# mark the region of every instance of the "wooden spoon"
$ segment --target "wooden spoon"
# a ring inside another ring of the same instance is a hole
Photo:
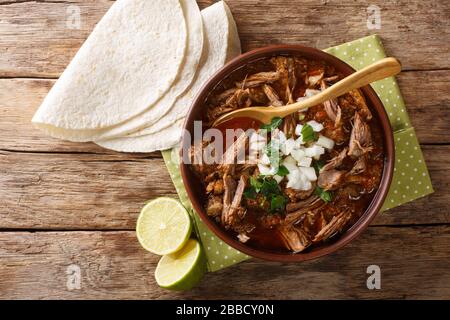
[[[275,117],[279,117],[283,118],[295,112],[303,111],[309,108],[340,96],[350,91],[364,86],[376,81],[398,74],[401,70],[401,64],[397,59],[390,57],[378,61],[344,78],[330,87],[311,97],[298,102],[281,107],[268,106],[258,107],[251,107],[234,110],[220,117],[213,122],[213,127],[237,117],[247,117],[258,120],[263,123],[269,123]]]

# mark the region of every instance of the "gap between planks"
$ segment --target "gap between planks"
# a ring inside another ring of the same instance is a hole
[[[68,229],[61,228],[49,229],[33,229],[27,228],[23,229],[19,228],[0,228],[0,233],[55,233],[78,232],[99,232],[106,233],[129,232],[135,232],[135,228],[109,229],[94,229],[90,228],[82,229],[84,228]],[[450,226],[450,222],[448,223],[436,222],[438,223],[416,224],[390,225],[389,224],[369,225],[368,228],[410,228],[415,229],[424,228],[430,228],[442,226]]]
[[[0,80],[6,80],[4,79],[11,80],[58,80],[59,78],[60,77],[50,76],[35,76],[31,74],[29,75],[22,75],[0,76]],[[402,72],[433,72],[446,71],[450,71],[450,68],[425,68],[421,69],[417,68],[411,68],[409,69],[402,69],[401,73]]]
[[[106,160],[104,161],[115,161],[120,162],[129,161],[133,161],[149,159],[158,159],[162,158],[161,152],[143,153],[123,153],[112,151],[105,149],[101,151],[97,152],[81,151],[57,151],[35,150],[7,149],[0,149],[0,153],[11,153],[18,154],[22,153],[27,154],[33,154],[42,155],[44,154],[59,155],[103,155],[107,156],[116,155],[119,157],[123,157],[122,159]]]
[[[116,153],[113,151],[106,150],[98,152],[68,151],[56,151],[34,150],[6,149],[0,149],[0,155],[2,152],[6,153],[10,153],[21,154],[19,153],[29,154],[44,155],[42,154],[59,155],[102,155],[109,156],[114,155],[123,156],[123,159],[105,160],[106,161],[115,161],[119,162],[134,161],[149,159],[161,159],[162,157],[161,152],[143,153],[130,154],[128,153]],[[443,147],[450,146],[450,143],[446,142],[441,143],[437,142],[437,143],[431,142],[433,143],[420,143],[420,146],[441,146]],[[129,158],[126,157],[129,156]]]
[[[0,252],[0,256],[3,262],[0,266],[1,285],[0,298],[69,299],[116,299],[157,298],[200,299],[205,297],[218,299],[257,298],[261,299],[368,298],[441,298],[450,296],[448,262],[450,257],[447,250],[450,240],[449,226],[444,226],[417,230],[409,228],[398,229],[394,232],[386,228],[370,228],[347,246],[328,256],[298,264],[285,264],[252,259],[217,272],[208,274],[199,286],[191,291],[178,293],[164,290],[158,287],[152,275],[160,257],[144,252],[135,239],[133,232],[99,233],[38,233],[32,234],[0,233],[0,238],[4,246]],[[366,286],[366,268],[374,264],[382,268],[382,290],[368,290]],[[67,290],[68,275],[67,268],[73,265],[79,266],[81,281],[80,290]]]

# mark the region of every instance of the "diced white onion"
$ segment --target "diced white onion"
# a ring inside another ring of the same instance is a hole
[[[278,175],[274,175],[273,178],[277,181],[278,185],[283,179],[284,178]]]
[[[269,175],[273,175],[272,176],[276,174],[278,172],[279,168],[270,167],[270,170]]]
[[[243,233],[241,233],[237,235],[237,239],[238,238],[240,242],[244,243],[248,241],[251,238],[249,237],[245,234]]]
[[[274,141],[278,142],[279,144],[283,144],[286,140],[287,139],[283,131],[279,130],[280,129],[275,129],[272,133],[271,140]]]
[[[312,186],[311,182],[307,179],[305,175],[303,175],[298,169],[287,175],[289,176],[288,177],[288,182],[286,186],[289,188],[292,188],[297,190],[301,190],[306,191],[304,190],[309,190]]]
[[[295,149],[293,150],[292,150],[291,154],[294,159],[298,162],[299,161],[304,157],[306,156],[305,151],[304,151],[301,149]]]
[[[278,139],[280,142],[281,143],[287,142],[285,141],[287,140],[286,136],[283,131],[279,130],[278,135]]]
[[[299,97],[297,100],[297,102],[298,102],[308,99],[308,98],[313,96],[321,92],[320,90],[311,89],[307,89],[306,88],[305,93],[303,97]]]
[[[312,183],[309,181],[307,181],[307,182],[303,184],[303,188],[300,190],[304,191],[311,190],[312,187]]]
[[[270,160],[268,156],[266,155],[268,154],[263,153],[259,160],[260,162],[261,163],[265,165],[270,165]]]
[[[287,189],[288,188],[296,189],[296,191],[298,187],[298,183],[296,181],[292,180],[288,180],[288,181],[286,185]]]
[[[322,131],[324,128],[324,126],[320,123],[314,120],[309,121],[307,123],[312,127],[313,131],[318,132]]]
[[[260,163],[258,163],[258,165],[259,173],[260,173],[265,176],[271,176],[275,174],[275,168],[270,167]]]
[[[289,172],[293,171],[298,170],[296,163],[283,162],[283,165],[287,168]]]
[[[284,155],[289,155],[296,146],[296,143],[294,139],[290,138],[286,140],[284,144],[282,144],[280,148]]]
[[[324,73],[322,71],[322,73],[315,75],[308,76],[308,82],[310,86],[313,86],[317,84],[323,77]]]
[[[312,158],[310,157],[303,157],[298,161],[298,165],[302,167],[310,167],[312,162]]]
[[[297,136],[301,136],[302,130],[303,129],[303,125],[301,124],[297,124],[296,128],[295,129],[295,133]]]
[[[298,189],[299,189],[301,181],[301,175],[299,170],[297,169],[299,168],[294,168],[296,169],[290,170],[290,171],[288,175],[287,174],[288,182],[286,186],[289,188]]]
[[[280,150],[283,155],[287,155],[286,144],[284,143],[280,145]]]
[[[296,144],[296,147],[299,148],[306,143],[303,140],[303,136],[301,135],[295,140]]]
[[[305,153],[306,156],[311,157],[315,159],[318,159],[321,155],[325,153],[325,149],[322,147],[317,145],[313,145],[313,146],[304,149]]]
[[[249,141],[251,142],[255,142],[264,141],[264,142],[266,141],[266,137],[263,136],[257,133],[254,133],[250,136]]]
[[[265,147],[266,143],[266,138],[256,133],[252,134],[249,140],[250,150],[255,150],[260,151]]]
[[[318,94],[322,91],[319,90],[311,89],[306,89],[305,92],[304,97],[308,97],[308,98]]]
[[[325,148],[329,150],[333,149],[334,145],[334,141],[333,140],[326,137],[322,135],[319,135],[319,138],[316,144]]]
[[[310,181],[316,181],[317,179],[316,173],[314,168],[312,167],[300,167],[299,169],[302,174]]]
[[[296,160],[291,156],[286,156],[288,157],[285,157],[283,161],[283,165],[290,164],[294,165],[296,164]]]
[[[288,139],[283,132],[277,129],[272,132],[272,141],[277,143],[284,159],[282,159],[281,164],[286,167],[289,172],[286,177],[288,188],[305,191],[312,188],[312,182],[318,179],[315,170],[312,166],[312,159],[318,160],[325,153],[325,149],[331,150],[335,144],[333,140],[320,134],[317,141],[308,143],[309,148],[305,146],[301,132],[305,125],[299,124],[296,127],[295,132],[298,137],[297,139],[291,138]],[[270,166],[270,159],[265,153],[259,160],[258,168],[262,175],[272,175],[278,184],[285,178],[277,175],[277,170]],[[323,130],[324,126],[316,121],[312,120],[307,122],[315,132],[319,132]],[[321,92],[317,90],[310,90],[307,94],[315,94],[315,91]]]
[[[256,151],[260,151],[263,150],[266,144],[265,142],[252,142],[254,143],[250,143],[250,150]]]

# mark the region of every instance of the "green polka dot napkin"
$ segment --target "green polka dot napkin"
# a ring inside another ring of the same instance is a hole
[[[392,184],[386,200],[383,206],[382,211],[398,206],[429,194],[433,192],[430,178],[414,129],[411,125],[405,105],[395,78],[391,77],[371,84],[382,101],[388,114],[394,133],[396,156],[396,162]],[[162,152],[167,167],[181,201],[191,214],[194,224],[194,229],[204,248],[206,254],[209,271],[216,271],[249,258],[250,257],[226,245],[210,231],[194,211],[189,200],[180,175],[178,148]],[[376,34],[325,50],[325,51],[343,60],[356,69],[360,69],[376,61],[386,57],[380,38]]]

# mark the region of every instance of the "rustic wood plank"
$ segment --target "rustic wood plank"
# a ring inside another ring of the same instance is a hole
[[[253,260],[207,276],[199,287],[188,293],[174,293],[157,288],[152,275],[158,258],[139,248],[133,231],[57,232],[0,232],[0,298],[114,299],[209,298],[252,299],[371,298],[450,298],[449,248],[450,242],[450,225],[440,225],[411,227],[406,225],[450,224],[447,170],[450,145],[423,146],[436,193],[378,216],[370,228],[350,245],[332,256],[302,264],[279,264]],[[30,125],[31,117],[55,80],[18,78],[57,78],[113,1],[107,0],[28,1],[0,0],[0,77],[14,79],[0,79],[0,189],[0,229],[133,230],[138,211],[146,200],[162,195],[177,196],[158,153],[138,155],[113,153],[91,144],[70,143],[48,138]],[[399,58],[406,70],[440,69],[435,71],[402,73],[398,79],[421,144],[449,144],[448,97],[450,59],[438,53],[450,51],[449,30],[450,2],[439,0],[424,4],[420,1],[400,0],[381,4],[382,30],[376,30],[382,37],[388,53]],[[244,51],[275,43],[297,43],[324,48],[373,33],[366,28],[367,2],[360,0],[329,1],[261,0],[227,0],[237,21]],[[371,264],[380,265],[382,272],[382,291],[366,290],[366,267]],[[81,290],[67,290],[67,272],[70,265],[81,266]],[[81,9],[81,29],[72,29],[67,27],[72,4]],[[215,2],[211,0],[198,0],[202,8]]]
[[[120,155],[64,154],[42,154],[0,152],[0,198],[2,204],[0,208],[0,228],[81,229],[133,229],[138,213],[147,200],[164,195],[175,196],[175,190],[161,158],[126,159]]]
[[[424,144],[431,143],[450,143],[450,137],[447,133],[450,125],[446,120],[450,115],[450,110],[448,107],[450,104],[450,95],[447,90],[450,86],[450,80],[449,71],[431,71],[425,72],[406,72],[402,73],[397,77],[399,84],[412,124],[415,128],[419,141]]]
[[[450,3],[445,0],[440,0],[424,3],[418,0],[412,1],[403,0],[377,3],[381,10],[381,30],[367,30],[367,9],[369,4],[363,0],[327,1],[306,0],[300,3],[295,0],[229,0],[228,2],[236,19],[245,51],[267,45],[281,43],[303,44],[320,48],[332,46],[376,32],[382,36],[388,53],[400,59],[403,63],[405,69],[435,69],[450,68],[450,60],[436,52],[450,52],[450,36],[448,25],[448,18],[450,14]],[[113,2],[107,0],[97,1],[89,0],[67,1],[8,1],[0,1],[0,77],[58,77],[95,25]],[[80,29],[73,28],[71,6],[77,6],[81,14]],[[215,1],[209,0],[199,0],[200,6],[205,7]]]
[[[54,139],[45,135],[31,124],[31,120],[35,112],[54,83],[54,80],[32,79],[0,79],[0,125],[2,136],[0,139],[0,149],[6,149],[26,151],[65,152],[84,152],[109,153],[106,150],[92,143],[73,143],[60,140]]]
[[[52,138],[46,135],[31,124],[31,119],[50,89],[54,84],[56,80],[42,79],[0,79],[0,128],[2,135],[0,138],[0,149],[33,152],[87,153],[111,154],[125,158],[131,158],[147,156],[160,157],[160,153],[156,152],[149,154],[135,154],[119,153],[100,147],[93,143],[75,143]]]
[[[0,77],[58,77],[65,68],[94,27],[113,2],[105,0],[99,1],[85,0],[87,1],[63,1],[59,2],[49,1],[7,1],[4,4],[0,3],[1,15],[0,36]],[[74,23],[74,13],[69,6],[78,6],[81,18],[79,28]]]
[[[30,122],[34,113],[53,84],[55,80],[35,79],[0,79],[0,128],[2,132],[0,139],[0,149],[40,152],[76,152],[113,153],[92,143],[72,143],[59,140],[48,137],[32,126]],[[450,131],[450,124],[447,120],[450,116],[450,110],[448,106],[450,102],[450,96],[442,93],[447,92],[450,82],[450,74],[446,71],[428,71],[426,72],[405,72],[398,77],[401,89],[405,99],[407,107],[421,143],[450,143],[450,136],[445,133]]]
[[[371,227],[349,245],[332,255],[310,262],[295,264],[282,264],[252,260],[206,276],[200,286],[189,292],[176,293],[160,289],[152,276],[159,257],[146,252],[140,248],[133,232],[42,232],[34,233],[16,232],[12,233],[4,232],[0,234],[0,299],[31,299],[198,299],[202,298],[217,299],[283,299],[366,298],[406,298],[410,299],[429,298],[450,299],[450,273],[448,267],[450,260],[450,226],[407,228]],[[378,265],[381,269],[381,290],[368,290],[366,286],[366,270],[369,265]],[[68,268],[71,264],[79,267],[81,276],[80,290],[67,290]]]
[[[2,202],[0,209],[0,228],[43,229],[134,229],[136,219],[140,209],[147,200],[163,195],[177,196],[161,158],[126,159],[119,155],[67,154],[40,154],[0,152],[0,198]],[[394,209],[389,212],[378,216],[374,224],[383,225],[450,223],[450,215],[448,208],[450,197],[448,193],[449,177],[442,173],[450,170],[448,159],[450,146],[425,146],[424,150],[436,192],[428,197]]]

